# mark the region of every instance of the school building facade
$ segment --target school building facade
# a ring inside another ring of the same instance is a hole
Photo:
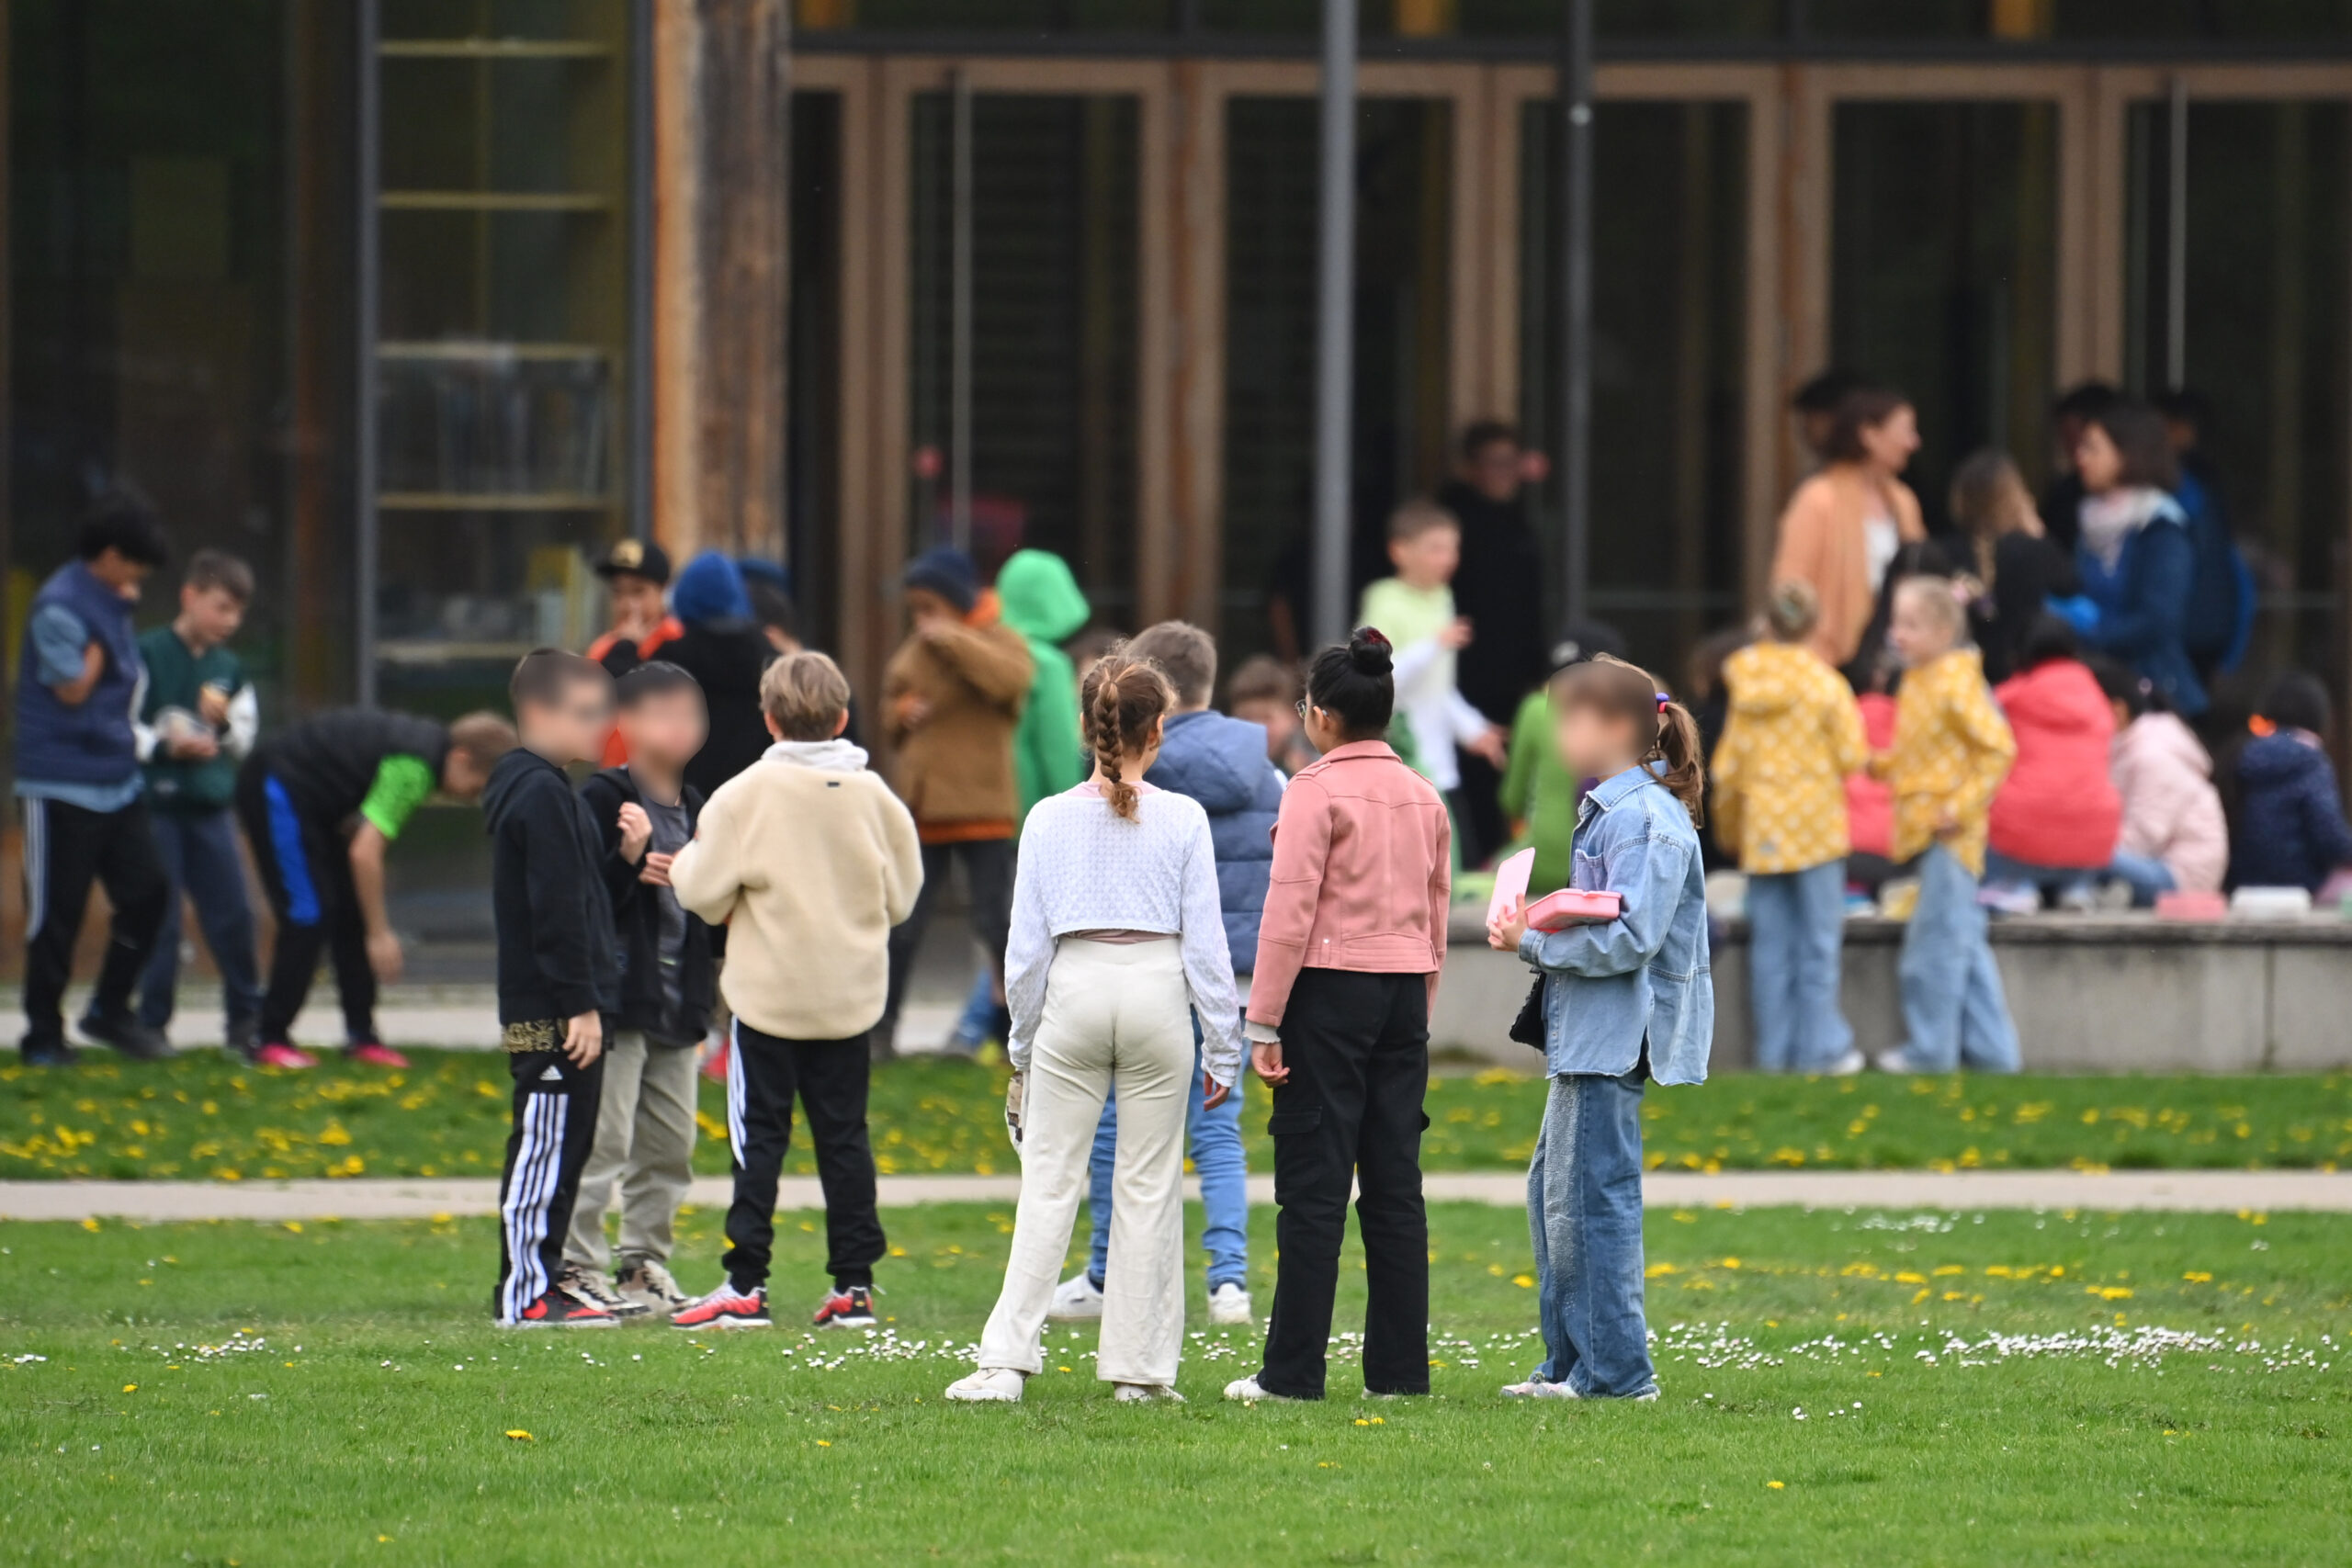
[[[0,0],[6,51],[5,533],[11,658],[29,587],[56,564],[94,485],[128,479],[155,497],[185,546],[223,545],[254,560],[263,586],[247,647],[273,715],[363,698],[449,713],[500,692],[512,657],[539,641],[586,642],[601,612],[588,558],[623,533],[774,555],[790,565],[810,631],[869,690],[897,634],[896,568],[938,532],[960,433],[983,552],[1027,543],[1064,553],[1109,624],[1184,615],[1253,650],[1311,513],[1318,6],[1306,0]],[[1913,476],[1933,520],[1957,459],[1994,443],[2041,475],[2050,396],[2083,378],[2203,391],[2233,516],[2264,583],[2256,658],[2346,676],[2352,503],[2352,5],[2340,0],[1600,0],[1592,605],[1664,665],[1751,603],[1781,502],[1804,468],[1783,406],[1793,386],[1830,363],[1891,378],[1917,400],[1927,445]],[[1359,120],[1353,484],[1361,525],[1440,477],[1461,423],[1499,414],[1545,449],[1555,417],[1555,0],[1365,0]]]

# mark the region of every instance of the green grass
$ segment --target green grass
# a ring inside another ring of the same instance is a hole
[[[2333,1168],[2352,1161],[2352,1074],[2320,1077],[1984,1077],[1804,1079],[1736,1074],[1699,1088],[1652,1092],[1644,1110],[1651,1165],[1674,1169],[1763,1168]],[[408,1073],[348,1068],[335,1059],[303,1075],[254,1071],[209,1051],[153,1066],[100,1058],[67,1073],[0,1066],[0,1179],[56,1178],[237,1179],[363,1176],[495,1176],[509,1121],[506,1060],[497,1054],[418,1051]],[[1001,1123],[1002,1073],[959,1061],[912,1059],[876,1073],[872,1112],[877,1157],[884,1172],[1008,1172],[1012,1165]],[[1492,1071],[1432,1080],[1423,1162],[1432,1171],[1521,1168],[1531,1153],[1544,1087],[1540,1079]],[[704,1085],[698,1170],[726,1172],[722,1090]],[[1262,1086],[1249,1082],[1244,1123],[1253,1169],[1268,1170]],[[814,1171],[805,1140],[797,1137],[788,1170]]]
[[[998,1288],[1009,1212],[952,1205],[890,1213],[885,1331],[871,1335],[499,1334],[485,1325],[494,1236],[488,1222],[129,1226],[0,1224],[0,1440],[12,1483],[0,1500],[0,1561],[238,1563],[871,1562],[2306,1562],[2352,1556],[2352,1389],[2334,1363],[2352,1325],[2352,1221],[2341,1217],[1679,1212],[1650,1217],[1650,1310],[1665,1396],[1655,1405],[1505,1405],[1493,1392],[1532,1358],[1524,1224],[1510,1211],[1452,1204],[1433,1210],[1433,1399],[1360,1403],[1343,1345],[1327,1404],[1234,1407],[1215,1393],[1256,1359],[1249,1332],[1196,1333],[1187,1350],[1183,1408],[1116,1408],[1091,1374],[1091,1331],[1052,1330],[1047,1370],[1020,1408],[967,1409],[940,1403]],[[796,1304],[817,1288],[822,1245],[808,1217],[785,1219],[778,1294]],[[695,1286],[715,1277],[715,1214],[688,1214],[679,1271]],[[1267,1304],[1272,1213],[1258,1213],[1255,1283]],[[1362,1291],[1347,1268],[1339,1329],[1353,1326]]]

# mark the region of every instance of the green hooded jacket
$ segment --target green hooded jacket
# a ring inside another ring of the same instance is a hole
[[[1026,639],[1035,666],[1030,694],[1013,739],[1021,818],[1040,800],[1077,786],[1085,777],[1075,668],[1059,645],[1084,627],[1091,615],[1091,605],[1061,557],[1044,550],[1024,549],[1014,553],[1001,569],[996,584],[1003,621]]]

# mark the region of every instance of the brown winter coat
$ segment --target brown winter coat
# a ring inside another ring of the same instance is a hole
[[[927,843],[1012,837],[1019,806],[1012,740],[1031,684],[1034,665],[1024,639],[999,619],[994,594],[986,594],[963,624],[949,624],[910,636],[893,655],[885,671],[885,726],[895,752],[893,784]]]

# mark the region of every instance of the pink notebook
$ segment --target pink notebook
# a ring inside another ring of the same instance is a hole
[[[1555,931],[1577,924],[1604,922],[1621,918],[1622,897],[1614,892],[1563,890],[1543,897],[1528,908],[1528,923],[1533,930]],[[1510,856],[1498,866],[1488,914],[1490,922],[1526,899],[1535,851],[1529,849]]]

